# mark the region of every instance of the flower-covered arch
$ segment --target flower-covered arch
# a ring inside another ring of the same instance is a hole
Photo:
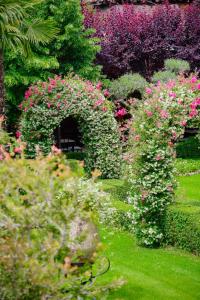
[[[39,82],[35,85],[30,87],[25,94],[25,101],[19,106],[23,111],[21,126],[23,140],[27,142],[27,151],[30,156],[34,157],[36,152],[36,145],[39,146],[43,153],[48,154],[54,142],[54,131],[65,118],[71,116],[77,120],[79,125],[79,129],[81,132],[85,149],[85,165],[86,169],[89,173],[95,168],[99,170],[104,178],[115,178],[119,177],[121,169],[121,150],[120,141],[117,124],[113,114],[111,103],[106,100],[100,89],[100,83],[95,87],[88,81],[84,81],[75,75],[67,78],[56,77],[46,82]]]
[[[185,127],[200,128],[200,82],[195,75],[188,78],[179,77],[176,81],[171,81],[166,84],[159,83],[151,88],[146,88],[146,99],[135,113],[130,142],[131,146],[130,155],[129,159],[133,161],[130,168],[132,176],[129,175],[132,186],[132,190],[130,198],[135,207],[134,220],[136,234],[140,243],[146,246],[152,246],[159,245],[163,239],[163,219],[168,205],[173,201],[174,189],[176,185],[174,165],[174,159],[176,155],[175,145],[177,140],[184,134]]]

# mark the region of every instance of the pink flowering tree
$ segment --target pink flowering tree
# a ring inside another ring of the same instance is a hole
[[[139,109],[135,111],[130,142],[130,153],[132,154],[131,171],[128,175],[132,185],[132,189],[129,201],[133,203],[135,209],[134,218],[135,229],[138,240],[140,244],[150,247],[158,245],[162,242],[163,238],[162,223],[167,207],[173,200],[176,183],[174,169],[174,158],[176,157],[175,144],[178,139],[183,135],[186,126],[200,127],[200,81],[194,76],[187,79],[181,77],[174,81],[169,82],[166,84],[159,84],[146,90],[146,98],[144,102],[140,104]]]
[[[85,167],[89,174],[95,168],[99,170],[104,178],[115,178],[119,177],[121,170],[121,151],[120,138],[118,130],[117,122],[114,117],[112,105],[105,97],[107,91],[101,91],[102,84],[98,83],[95,87],[90,81],[85,81],[76,76],[66,78],[56,77],[46,82],[39,82],[35,85],[30,87],[25,94],[25,99],[20,106],[23,112],[21,124],[22,138],[27,144],[27,151],[28,155],[34,157],[38,146],[44,154],[48,154],[51,150],[51,148],[54,143],[54,131],[66,117],[72,116],[77,120],[82,137],[85,153]]]

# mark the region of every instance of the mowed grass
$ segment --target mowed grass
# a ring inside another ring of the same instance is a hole
[[[110,258],[111,264],[111,270],[99,280],[111,280],[117,278],[122,277],[126,280],[126,284],[120,289],[109,296],[109,300],[116,299],[125,299],[130,300],[134,299],[155,300],[168,300],[172,299],[177,300],[191,300],[200,299],[200,257],[195,256],[178,249],[173,248],[147,249],[137,246],[134,236],[127,232],[117,231],[110,228],[104,228],[100,230],[103,242],[105,246],[105,255]],[[176,204],[178,209],[180,208],[196,214],[200,220],[200,175],[194,175],[192,176],[182,176],[178,178],[179,185],[176,194]],[[108,182],[112,187],[122,185],[114,181],[112,185],[112,182]],[[105,185],[106,189],[109,190],[109,186]]]
[[[102,239],[106,247],[105,254],[111,261],[111,270],[100,279],[103,280],[111,280],[117,278],[122,277],[126,280],[126,284],[120,289],[109,296],[109,299],[125,299],[130,300],[134,299],[163,300],[165,299],[184,300],[200,299],[200,258],[172,248],[162,249],[147,249],[137,246],[134,237],[130,234],[126,232],[114,232],[109,228],[105,228],[101,230]]]

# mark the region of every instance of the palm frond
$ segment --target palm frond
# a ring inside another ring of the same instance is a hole
[[[58,32],[58,30],[54,21],[52,20],[42,20],[36,19],[38,20],[35,20],[31,23],[26,23],[25,29],[24,33],[28,40],[32,44],[38,45],[39,43],[44,44],[46,44],[50,42],[55,36]]]

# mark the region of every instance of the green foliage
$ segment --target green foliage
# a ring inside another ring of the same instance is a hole
[[[189,71],[190,71],[190,66],[189,62],[185,61],[186,60],[176,59],[166,59],[164,63],[165,69],[165,70],[170,71],[176,74],[177,75],[184,72]]]
[[[67,162],[60,156],[51,156],[45,159],[41,158],[29,161],[21,159],[17,160],[8,160],[1,162],[0,171],[0,216],[1,220],[0,233],[0,300],[24,300],[33,299],[37,300],[50,298],[55,299],[105,299],[107,294],[112,287],[117,287],[118,283],[109,285],[96,283],[92,284],[81,284],[90,279],[91,269],[96,263],[98,256],[99,240],[95,225],[92,221],[106,203],[105,194],[99,191],[93,180],[87,181],[73,177]],[[82,266],[78,267],[73,264],[80,262]]]
[[[191,137],[184,139],[178,142],[176,148],[177,157],[184,158],[199,158],[200,156],[200,140],[196,137]]]
[[[24,112],[21,123],[23,138],[27,143],[27,151],[28,155],[34,157],[37,144],[44,153],[48,154],[54,141],[54,131],[61,122],[61,121],[69,116],[74,116],[78,121],[85,149],[85,167],[87,172],[91,173],[94,169],[98,169],[101,173],[102,177],[111,178],[118,178],[121,172],[121,149],[117,124],[113,114],[111,105],[104,97],[101,92],[90,83],[92,82],[84,81],[77,77],[69,77],[62,80],[59,76],[54,79],[50,79],[49,82],[38,82],[38,84],[30,87],[26,94],[26,99],[22,105]]]
[[[69,72],[74,72],[86,78],[95,80],[99,77],[100,69],[98,66],[94,66],[93,62],[100,47],[96,45],[96,39],[90,37],[91,33],[90,31],[84,29],[83,22],[83,17],[81,11],[80,0],[47,0],[35,5],[33,10],[28,8],[29,16],[29,23],[33,22],[37,18],[54,22],[59,30],[59,34],[54,39],[48,46],[32,47],[33,53],[31,58],[24,58],[19,51],[6,51],[5,56],[5,67],[7,98],[8,98],[7,109],[11,126],[15,123],[19,117],[19,112],[16,108],[22,100],[25,91],[28,86],[40,80],[46,80],[54,74],[62,74],[66,75]],[[49,31],[45,29],[47,33]]]
[[[147,86],[147,82],[140,74],[134,73],[136,74],[126,74],[115,80],[111,82],[110,87],[111,94],[112,94],[115,99],[123,99],[123,100],[127,99],[131,97],[142,97],[143,94],[146,86]]]
[[[156,84],[158,82],[168,82],[168,81],[176,79],[176,74],[173,72],[169,70],[165,70],[167,71],[159,71],[153,74],[152,78],[151,79],[152,82]]]

